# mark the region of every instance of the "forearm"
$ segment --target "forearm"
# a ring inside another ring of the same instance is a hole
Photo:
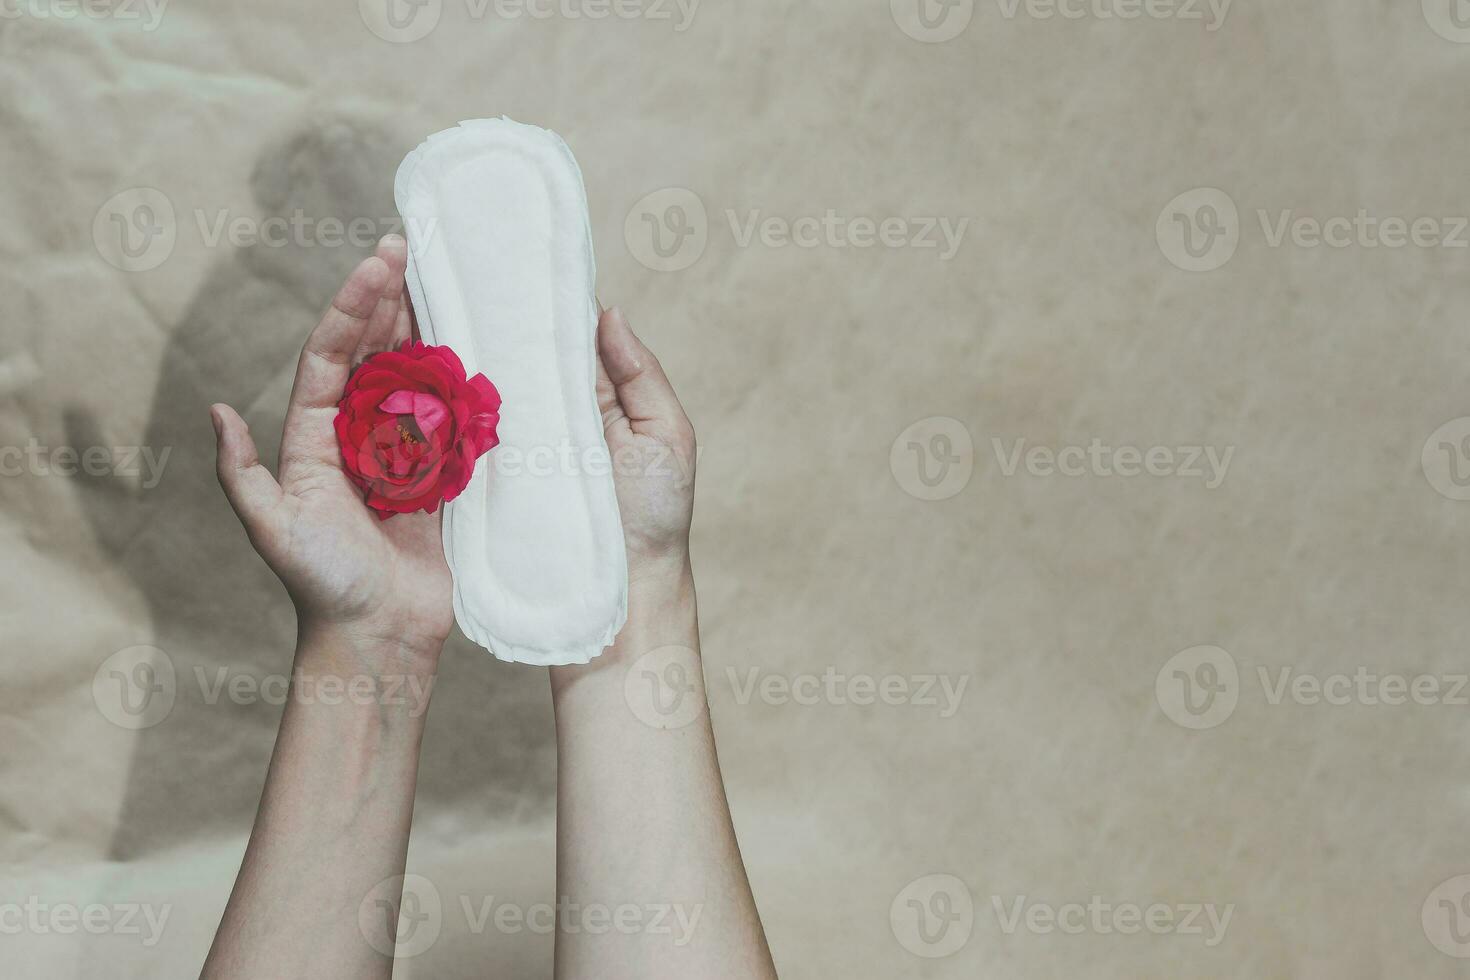
[[[558,740],[558,893],[561,911],[556,943],[556,976],[561,980],[588,978],[738,978],[775,976],[735,837],[719,769],[700,664],[696,601],[688,564],[670,574],[633,583],[628,622],[615,645],[589,666],[551,670]],[[624,911],[624,926],[590,931],[591,906]]]
[[[204,978],[274,978],[291,976],[370,978],[391,976],[392,923],[396,922],[399,893],[393,878],[403,873],[412,814],[419,750],[432,681],[432,662],[376,646],[382,642],[326,632],[303,636],[299,643],[290,691],[257,817],[242,866],[203,972]]]

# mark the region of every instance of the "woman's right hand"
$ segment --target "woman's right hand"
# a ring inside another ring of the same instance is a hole
[[[628,556],[629,585],[682,575],[688,566],[688,539],[692,519],[697,444],[693,428],[659,361],[632,330],[621,310],[615,307],[602,313],[598,329],[598,371],[597,396],[611,457]]]

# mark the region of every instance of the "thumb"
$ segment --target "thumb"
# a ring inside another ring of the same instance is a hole
[[[602,314],[598,328],[597,343],[601,361],[623,410],[635,431],[640,431],[642,422],[657,423],[676,429],[689,428],[689,422],[682,406],[658,359],[634,333],[621,309],[616,306]]]
[[[258,452],[245,422],[232,408],[223,404],[214,404],[210,411],[217,438],[217,476],[229,502],[252,539],[269,532],[277,516],[284,493],[272,474],[261,464]]]

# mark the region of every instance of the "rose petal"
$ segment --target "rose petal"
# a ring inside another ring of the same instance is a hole
[[[413,415],[420,432],[426,436],[432,435],[449,417],[450,411],[443,401],[435,395],[403,389],[395,391],[380,403],[378,407],[382,411],[397,415]]]

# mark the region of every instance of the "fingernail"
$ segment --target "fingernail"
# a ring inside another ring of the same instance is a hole
[[[210,410],[210,415],[213,426],[216,433],[217,439],[222,437],[222,432],[223,422],[217,406],[212,406]]]
[[[402,245],[406,245],[406,240],[402,235],[395,233],[391,233],[384,236],[380,239],[380,246],[396,247]]]

